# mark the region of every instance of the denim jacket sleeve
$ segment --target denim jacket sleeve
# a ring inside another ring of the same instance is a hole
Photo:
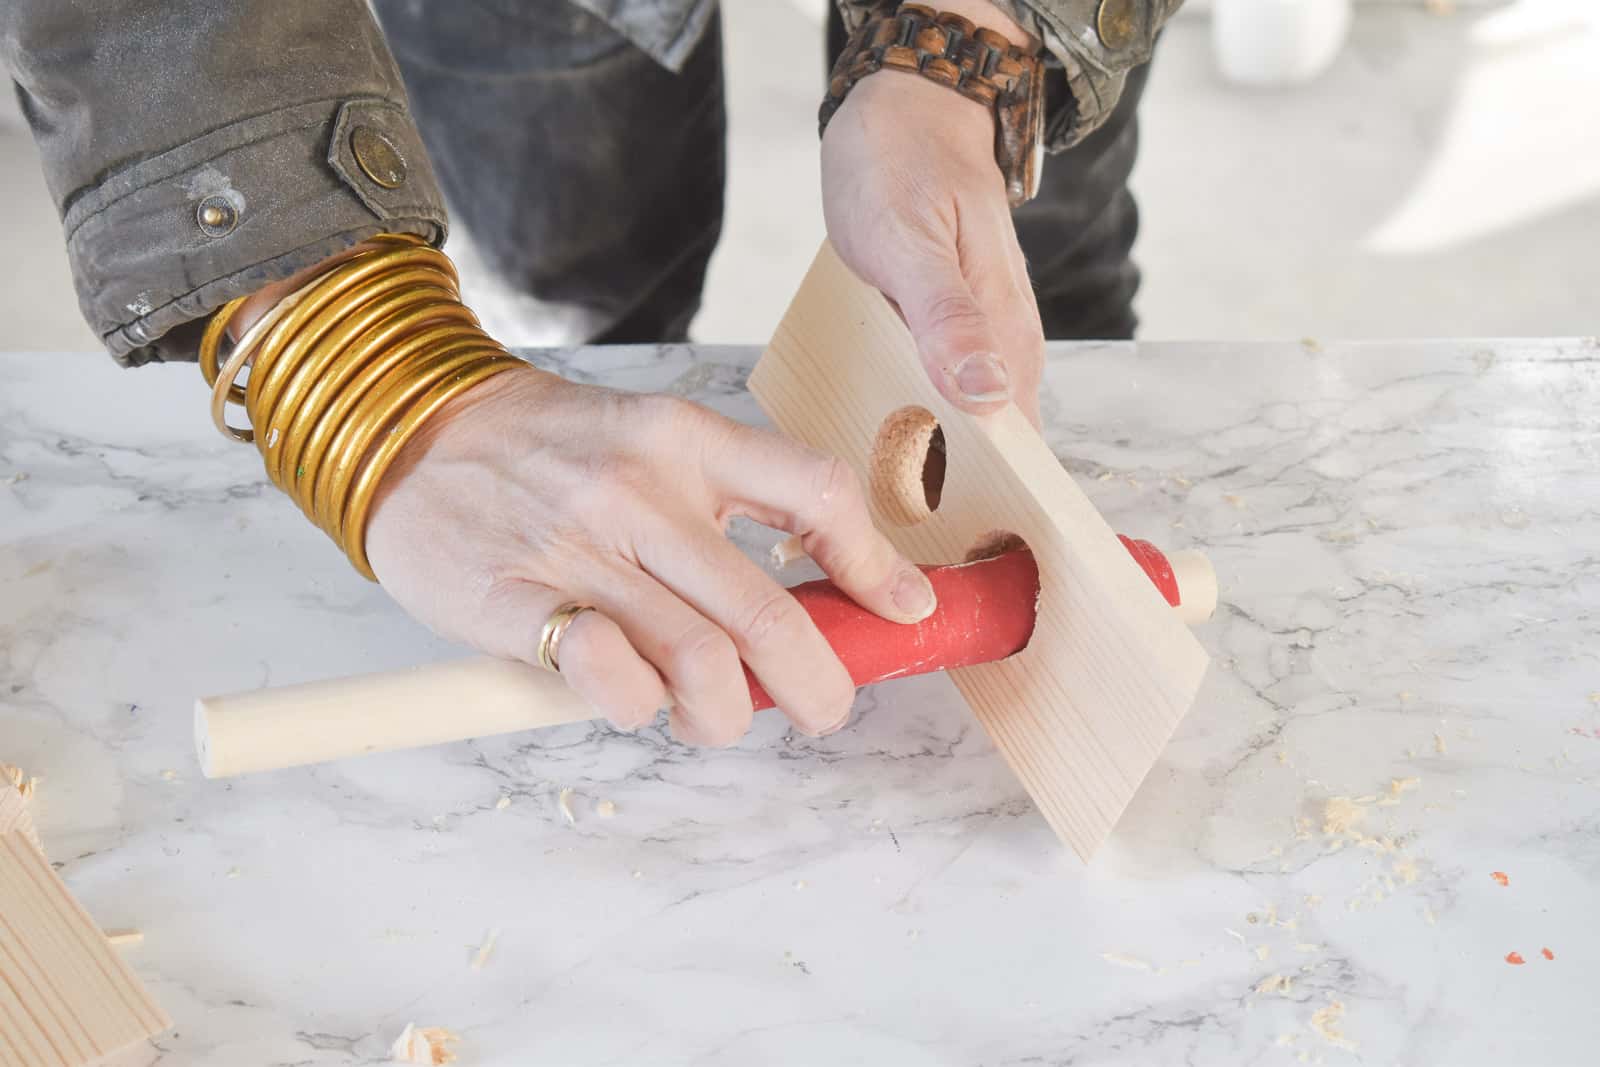
[[[6,0],[0,4],[0,52],[40,149],[47,182],[60,214],[82,312],[120,363],[194,358],[203,318],[219,306],[383,231],[412,233],[439,244],[448,225],[444,205],[420,137],[410,118],[400,76],[364,0]]]
[[[1149,60],[1158,31],[1179,8],[1183,0],[989,0],[1021,25],[1028,28],[1043,42],[1052,62],[1063,68],[1069,99],[1050,101],[1045,138],[1049,151],[1060,151],[1080,142],[1104,122],[1119,100],[1128,70]],[[876,6],[877,0],[837,0],[848,27],[853,28]],[[937,9],[937,0],[922,0]]]

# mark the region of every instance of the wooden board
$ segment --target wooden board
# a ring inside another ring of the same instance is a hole
[[[958,561],[998,530],[1018,535],[1032,548],[1040,568],[1041,586],[1038,621],[1028,648],[1005,662],[951,672],[956,684],[1056,833],[1085,860],[1101,845],[1193,700],[1209,661],[1205,652],[1121,545],[1111,529],[1016,407],[990,418],[971,418],[948,405],[929,382],[907,329],[880,294],[856,278],[825,243],[748,385],[774,422],[789,435],[848,461],[870,486],[879,431],[910,404],[934,414],[946,440],[947,462],[941,503],[935,512],[908,526],[905,502],[869,491],[876,521],[904,553],[921,563]],[[926,433],[887,433],[885,442],[926,441]],[[877,466],[881,472],[906,464],[889,455]]]
[[[167,1029],[171,1023],[41,854],[19,832],[0,834],[0,1067],[75,1067],[98,1063]]]

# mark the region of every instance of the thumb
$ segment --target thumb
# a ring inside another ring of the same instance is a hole
[[[997,334],[958,266],[955,262],[941,262],[895,294],[928,375],[943,396],[960,409],[975,414],[988,414],[1000,410],[1012,399],[1012,385]]]

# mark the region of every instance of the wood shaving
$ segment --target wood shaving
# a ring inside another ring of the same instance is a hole
[[[1271,949],[1269,945],[1264,944],[1258,946],[1255,951],[1258,960],[1264,961],[1269,957]]]
[[[472,969],[481,970],[487,962],[495,948],[500,931],[497,927],[489,931],[484,941],[475,954],[471,964]]]
[[[1254,988],[1254,992],[1259,995],[1278,993],[1284,996],[1289,996],[1292,991],[1292,977],[1281,974],[1272,974],[1262,979]]]
[[[496,810],[504,810],[510,806],[512,802],[512,797],[508,794],[502,794],[496,801],[494,806]]]
[[[1301,339],[1302,346],[1309,352],[1315,354],[1323,351],[1323,346],[1316,338],[1306,337]]]
[[[1434,746],[1436,753],[1441,755],[1447,753],[1447,746],[1442,734],[1436,732],[1433,736]]]
[[[0,781],[8,783],[26,800],[31,800],[35,793],[39,778],[27,776],[18,766],[0,763]]]
[[[143,932],[135,929],[117,929],[105,931],[106,942],[114,946],[135,946],[143,943],[144,937]]]
[[[1304,899],[1305,905],[1309,908],[1315,908],[1321,903],[1323,898],[1319,895],[1307,895]]]
[[[617,808],[614,802],[608,799],[598,801],[596,808],[596,812],[599,817],[608,819],[616,816]]]
[[[1245,502],[1242,497],[1235,494],[1224,494],[1221,499],[1237,510],[1242,510],[1245,506]]]
[[[771,561],[776,568],[782,569],[807,556],[800,536],[794,535],[774,545],[770,552]]]
[[[32,804],[36,790],[38,778],[25,775],[16,765],[0,764],[0,833],[11,831],[19,832],[42,856],[44,850],[33,821]]]
[[[445,1045],[461,1040],[458,1035],[447,1029],[439,1027],[418,1028],[409,1022],[390,1049],[391,1062],[428,1065],[435,1067],[455,1062],[457,1056]]]
[[[575,817],[571,802],[574,792],[573,787],[563,787],[558,794],[558,808],[569,826],[575,826]]]
[[[1135,957],[1113,952],[1100,953],[1102,959],[1114,964],[1131,969],[1149,971],[1153,969],[1150,963]]]
[[[1326,836],[1337,836],[1347,833],[1364,818],[1366,813],[1364,807],[1345,796],[1331,797],[1325,804],[1323,812],[1323,831]]]
[[[1356,1050],[1357,1044],[1344,1037],[1340,1028],[1340,1024],[1345,1012],[1345,1005],[1340,1001],[1332,999],[1328,1005],[1314,1013],[1309,1023],[1310,1028],[1330,1044],[1348,1050]]]
[[[1420,777],[1408,777],[1391,779],[1388,789],[1389,797],[1397,798],[1407,791],[1417,788],[1420,784]]]

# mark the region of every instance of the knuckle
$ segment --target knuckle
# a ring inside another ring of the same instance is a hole
[[[985,317],[974,299],[969,294],[958,292],[943,292],[932,297],[924,304],[924,318],[929,328],[936,330],[975,328],[984,324]]]
[[[792,634],[807,616],[798,601],[784,589],[775,588],[761,596],[741,614],[738,632],[747,646],[760,646],[773,637]]]
[[[864,504],[864,493],[859,477],[849,464],[835,456],[817,455],[812,476],[811,515],[813,525],[831,517],[849,514]]]
[[[694,690],[711,683],[721,673],[736,669],[739,661],[736,648],[727,634],[709,623],[703,623],[691,627],[683,632],[669,649],[668,660],[681,683]]]

